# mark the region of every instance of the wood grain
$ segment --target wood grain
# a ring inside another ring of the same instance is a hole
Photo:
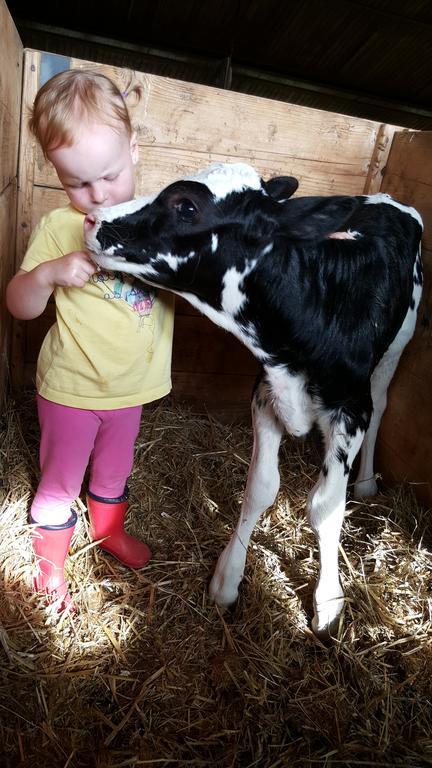
[[[398,369],[389,389],[388,406],[381,425],[377,448],[377,467],[387,483],[411,482],[418,500],[427,506],[432,506],[432,419],[431,396],[432,366],[432,141],[432,132],[410,133],[401,132],[395,135],[384,177],[381,191],[389,193],[401,202],[416,207],[422,216],[425,227],[423,241],[424,288],[414,337],[404,352]]]
[[[0,2],[0,13],[1,46],[0,51],[1,66],[0,85],[0,142],[2,149],[2,156],[0,166],[0,235],[1,249],[0,272],[0,403],[2,403],[7,390],[9,368],[12,320],[5,307],[5,292],[7,284],[14,272],[17,208],[18,151],[20,132],[22,76],[22,44],[5,3]]]

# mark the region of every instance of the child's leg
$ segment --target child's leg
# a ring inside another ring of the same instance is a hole
[[[76,521],[76,513],[71,511],[71,503],[78,495],[100,421],[92,412],[58,405],[38,396],[37,400],[41,434],[40,452],[41,478],[31,510],[31,523],[37,523],[33,531],[33,547],[38,563],[38,568],[34,581],[34,587],[37,592],[44,592],[59,610],[71,605],[71,599],[64,577],[64,565]]]
[[[71,514],[70,508],[73,501],[79,495],[84,475],[100,424],[100,417],[92,411],[69,407],[48,401],[38,395],[37,399],[39,420],[41,431],[40,454],[41,478],[31,509],[31,516],[34,521],[44,525],[58,525],[68,521]]]
[[[101,548],[111,553],[121,562],[131,568],[140,568],[146,566],[152,554],[147,546],[125,532],[124,523],[127,507],[127,496],[126,483],[133,466],[134,445],[139,430],[142,407],[140,406],[112,411],[106,411],[101,414],[102,422],[95,442],[91,465],[90,488],[87,499],[91,525],[90,533],[93,540],[102,539]]]
[[[91,459],[90,480],[89,487],[92,494],[102,497],[117,498],[123,495],[127,481],[133,467],[134,451],[135,442],[139,432],[142,410],[142,406],[124,408],[99,412],[101,420],[100,426],[95,439],[93,453]]]

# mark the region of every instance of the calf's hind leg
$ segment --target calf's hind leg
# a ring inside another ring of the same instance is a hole
[[[283,428],[276,418],[268,396],[265,384],[260,384],[256,389],[252,402],[252,419],[254,435],[254,446],[239,520],[230,541],[220,556],[210,586],[210,595],[219,606],[226,608],[238,598],[238,588],[243,576],[249,540],[256,523],[262,513],[274,502],[279,488],[280,480],[278,465],[278,454]]]
[[[325,440],[325,457],[319,479],[309,495],[307,506],[308,520],[316,536],[319,550],[320,569],[318,581],[314,593],[314,616],[312,622],[312,628],[315,634],[324,638],[336,635],[340,616],[343,607],[344,597],[339,578],[338,559],[339,539],[345,511],[347,482],[350,469],[364,436],[364,431],[358,428],[354,435],[348,434],[344,420],[332,423],[329,419],[326,424],[321,418],[321,426]]]
[[[359,471],[354,484],[354,497],[358,500],[375,495],[377,491],[377,486],[374,473],[374,455],[377,436],[381,420],[387,404],[387,391],[397,367],[403,351],[414,333],[418,305],[421,297],[421,285],[417,282],[414,287],[413,298],[413,305],[408,311],[404,321],[397,335],[377,365],[371,377],[371,392],[373,408],[370,424],[361,448]]]

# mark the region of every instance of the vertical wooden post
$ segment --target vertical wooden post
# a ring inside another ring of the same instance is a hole
[[[40,55],[37,51],[27,50],[24,56],[23,87],[22,112],[18,172],[17,232],[16,237],[16,248],[14,260],[15,271],[19,268],[31,234],[32,222],[33,186],[35,155],[35,140],[28,128],[29,109],[37,92],[39,79],[39,71]],[[13,388],[20,388],[24,383],[25,343],[24,322],[15,320],[13,324],[13,330],[11,356],[11,379]]]
[[[2,77],[0,79],[0,145],[2,149],[2,161],[0,165],[0,241],[2,245],[2,257],[0,261],[0,403],[5,396],[7,380],[10,342],[11,319],[5,305],[5,292],[6,286],[13,274],[16,230],[16,206],[18,151],[21,104],[22,66],[22,44],[4,0],[0,0],[0,26],[2,37],[0,56]]]
[[[388,158],[391,147],[394,134],[397,127],[386,124],[381,124],[378,129],[377,136],[366,179],[363,192],[365,194],[374,194],[380,191],[384,171]]]
[[[415,335],[403,354],[397,371],[389,389],[388,406],[383,418],[377,446],[377,466],[388,483],[410,482],[419,501],[428,507],[432,505],[432,417],[431,394],[432,368],[432,132],[403,132],[395,133],[380,191],[388,193],[401,202],[416,208],[422,216],[424,224],[422,251],[424,271],[424,286]]]

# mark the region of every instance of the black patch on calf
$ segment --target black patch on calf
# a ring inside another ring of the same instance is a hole
[[[420,258],[418,258],[415,264],[414,284],[422,286],[423,284],[423,277],[422,266]]]
[[[269,387],[262,369],[258,374],[255,380],[254,386],[252,392],[252,403],[256,405],[257,409],[262,410],[268,405]]]
[[[336,454],[336,459],[341,463],[344,465],[344,475],[348,475],[350,471],[350,467],[348,463],[348,455],[346,451],[339,446],[337,449]]]

